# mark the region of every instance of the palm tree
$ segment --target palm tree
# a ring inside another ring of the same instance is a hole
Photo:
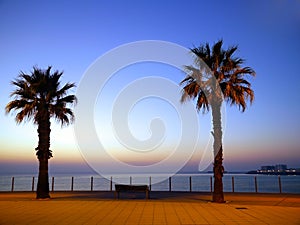
[[[224,171],[223,164],[222,132],[221,119],[221,107],[224,100],[230,103],[230,105],[237,105],[242,112],[245,111],[248,99],[252,103],[254,99],[254,93],[251,88],[251,84],[246,80],[246,76],[255,76],[255,71],[249,67],[243,67],[244,60],[238,57],[233,56],[238,48],[237,46],[232,46],[225,50],[222,48],[223,42],[221,39],[210,48],[208,43],[199,47],[190,49],[195,59],[196,68],[193,66],[184,66],[187,73],[186,78],[179,84],[184,86],[183,87],[181,102],[183,102],[189,99],[196,100],[196,107],[198,112],[202,109],[203,114],[207,112],[211,109],[212,113],[212,119],[213,131],[211,132],[214,138],[213,151],[214,149],[214,161],[213,165],[214,179],[214,183],[213,202],[224,202],[223,185],[222,179]]]
[[[19,76],[11,83],[17,88],[12,92],[11,96],[16,98],[6,105],[6,114],[13,110],[18,111],[15,118],[17,123],[20,123],[25,120],[32,120],[38,126],[37,130],[39,139],[37,148],[35,148],[37,157],[39,161],[39,171],[36,197],[37,199],[44,198],[50,198],[49,192],[48,161],[52,156],[52,152],[50,149],[50,118],[53,117],[63,125],[67,125],[74,121],[73,111],[67,106],[70,104],[75,104],[77,100],[75,95],[67,95],[68,90],[76,86],[74,83],[68,83],[61,87],[60,86],[60,79],[63,73],[64,72],[55,71],[54,73],[50,73],[51,67],[49,66],[47,70],[42,70],[34,66],[30,75],[20,72]]]

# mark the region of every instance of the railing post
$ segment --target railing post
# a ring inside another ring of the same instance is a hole
[[[235,192],[234,185],[234,177],[232,175],[232,192],[234,193]]]
[[[54,190],[54,177],[52,177],[52,193]]]
[[[213,188],[212,175],[210,178],[210,192],[212,193],[213,192]]]
[[[190,192],[192,192],[192,177],[190,176],[189,178],[189,182]]]
[[[113,180],[111,179],[113,179],[111,175],[110,184],[110,191],[112,191],[112,186]]]
[[[132,177],[130,175],[130,185],[132,185]]]
[[[14,190],[14,177],[12,177],[11,191],[12,193]]]
[[[173,191],[172,190],[171,185],[172,187],[171,182],[171,177],[169,177],[169,192]]]
[[[74,177],[72,177],[71,182],[71,191],[73,191],[74,183]]]
[[[281,179],[280,174],[278,177],[279,191],[280,195],[282,192]]]
[[[91,191],[93,191],[93,176],[91,176]]]
[[[32,177],[32,192],[34,192],[34,177]]]
[[[254,179],[255,185],[255,191],[257,194],[258,190],[257,181],[257,177],[255,175]]]
[[[149,189],[151,192],[151,187],[152,185],[151,182],[152,184],[151,179],[151,175],[149,178]]]

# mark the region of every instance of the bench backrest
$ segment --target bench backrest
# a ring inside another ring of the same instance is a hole
[[[119,184],[115,184],[115,190],[118,191],[145,191],[149,190],[149,189],[148,185],[127,185]]]

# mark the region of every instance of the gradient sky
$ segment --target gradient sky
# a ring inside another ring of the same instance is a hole
[[[255,92],[255,103],[242,114],[237,107],[226,106],[226,127],[224,127],[224,147],[225,169],[231,171],[245,171],[258,168],[262,165],[283,163],[291,167],[300,167],[300,118],[300,77],[298,73],[300,45],[300,1],[295,1],[170,1],[36,1],[0,0],[0,78],[1,82],[0,95],[0,107],[2,111],[0,118],[0,171],[22,171],[25,165],[37,165],[34,149],[37,145],[36,127],[29,123],[15,125],[14,115],[5,115],[5,105],[11,100],[9,96],[13,88],[9,83],[22,71],[29,72],[35,65],[45,69],[50,64],[55,69],[64,71],[62,82],[72,81],[78,84],[87,68],[100,56],[112,49],[126,43],[143,40],[160,40],[172,42],[188,48],[207,42],[212,44],[223,37],[225,46],[239,44],[237,55],[246,59],[246,65],[255,69],[257,76],[250,81]],[[79,170],[87,167],[74,138],[73,126],[64,129],[52,122],[51,148],[54,152],[54,157],[50,162],[51,167],[58,170]],[[152,99],[140,103],[129,116],[133,122],[128,125],[140,139],[147,137],[149,122],[153,117],[165,117],[166,124],[171,126],[170,130],[176,130],[176,125],[169,119],[177,117],[168,105],[158,99]],[[103,93],[107,98],[106,103],[98,101],[95,108],[96,112],[112,98],[122,87],[124,81],[129,82],[139,77],[123,78],[128,74],[135,72],[148,76],[155,75],[164,77],[178,83],[185,76],[174,69],[158,65],[145,64],[126,69],[110,81],[110,86]],[[190,164],[191,168],[197,168],[210,136],[210,115],[199,114],[199,123],[201,127],[201,136],[195,156]],[[105,118],[106,110],[102,116],[95,118],[95,123],[101,125],[99,118]],[[115,145],[110,141],[111,134],[104,140],[111,146]],[[172,134],[168,141],[176,140],[176,134]],[[118,146],[112,150],[118,155]],[[150,110],[155,105],[158,110]],[[137,117],[142,114],[142,118]]]

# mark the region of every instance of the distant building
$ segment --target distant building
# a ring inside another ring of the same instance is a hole
[[[285,164],[278,164],[276,165],[271,165],[261,166],[261,169],[254,170],[252,171],[248,171],[247,174],[259,174],[276,175],[300,175],[300,168],[287,168],[287,165]]]
[[[287,169],[287,165],[285,164],[278,164],[274,166],[274,165],[261,166],[261,169],[259,170],[257,170],[257,172],[262,173],[268,173],[281,172],[285,172],[289,169]]]

